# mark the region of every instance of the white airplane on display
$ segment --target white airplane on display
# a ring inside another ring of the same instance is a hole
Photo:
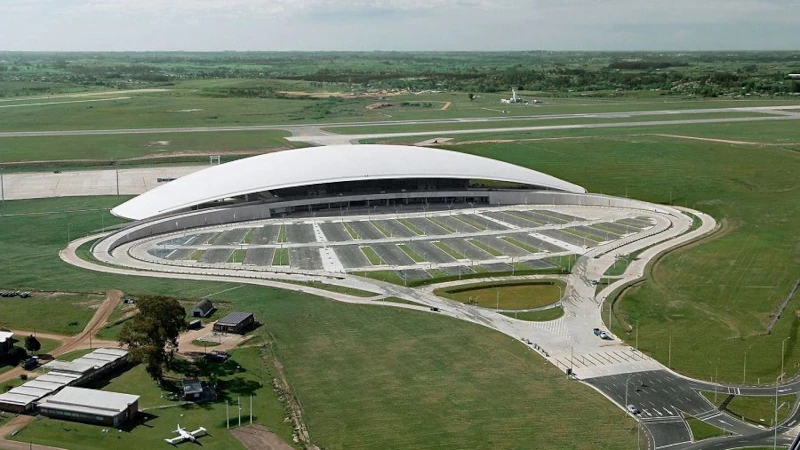
[[[200,427],[193,431],[189,432],[182,428],[178,423],[177,429],[172,432],[177,433],[180,435],[173,438],[169,438],[163,439],[168,443],[174,446],[185,441],[197,442],[198,433],[204,435],[208,434],[206,429],[204,427]]]

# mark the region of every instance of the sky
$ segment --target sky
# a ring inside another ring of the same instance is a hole
[[[686,51],[707,50],[800,50],[800,0],[0,0],[0,51],[132,51],[155,50],[199,51],[235,50],[244,51],[334,50],[339,51],[446,51],[541,50],[631,51],[638,50]]]

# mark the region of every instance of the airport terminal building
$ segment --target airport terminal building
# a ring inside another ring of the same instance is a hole
[[[492,202],[491,192],[506,191],[542,191],[586,193],[582,187],[536,171],[500,161],[448,150],[396,145],[339,145],[289,150],[246,158],[192,173],[147,192],[111,210],[114,215],[133,220],[144,220],[176,213],[228,205],[258,205],[256,213],[243,211],[234,221],[240,220],[246,215],[253,219],[262,219],[296,211],[335,210],[364,207],[438,203],[457,204],[484,204]]]

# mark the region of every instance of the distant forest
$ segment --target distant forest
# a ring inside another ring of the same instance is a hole
[[[314,83],[338,83],[351,90],[394,89],[488,92],[508,91],[510,87],[552,95],[575,92],[585,95],[606,96],[621,92],[652,91],[665,95],[713,97],[718,96],[780,96],[800,93],[800,80],[790,79],[788,73],[800,73],[800,52],[609,53],[536,51],[532,52],[224,52],[34,53],[0,52],[0,82],[4,82],[0,96],[45,94],[69,86],[76,88],[99,87],[114,88],[161,87],[188,80],[248,79],[304,81]],[[277,95],[263,83],[261,88],[228,90],[217,95],[252,97]]]

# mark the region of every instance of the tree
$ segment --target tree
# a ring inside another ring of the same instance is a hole
[[[130,358],[133,362],[140,362],[145,364],[147,373],[160,384],[163,378],[163,373],[166,363],[171,360],[178,346],[177,340],[180,332],[186,328],[185,318],[186,314],[185,310],[178,301],[172,298],[162,296],[140,297],[137,302],[139,312],[132,321],[125,323],[120,331],[119,344],[128,346]]]
[[[35,336],[31,335],[25,338],[25,344],[24,342],[25,349],[32,353],[38,352],[41,348],[41,344]]]

